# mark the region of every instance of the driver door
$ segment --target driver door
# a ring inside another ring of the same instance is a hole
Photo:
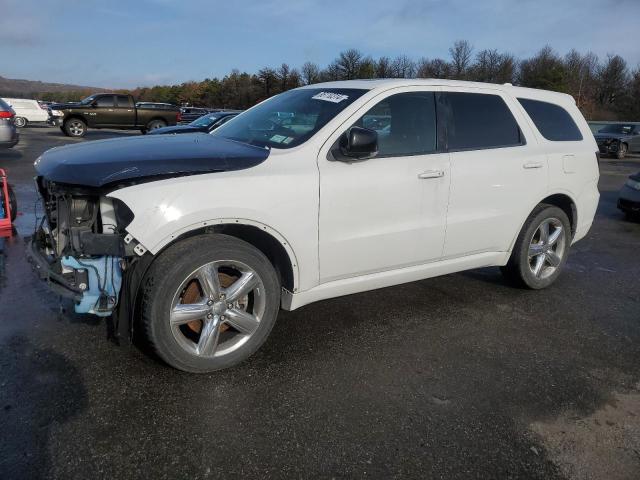
[[[320,283],[436,261],[441,258],[443,250],[450,179],[449,170],[449,155],[440,150],[436,108],[436,89],[409,87],[387,92],[373,99],[364,106],[325,143],[318,159],[320,178],[319,252]],[[352,125],[377,130],[379,151],[376,157],[360,161],[337,160],[336,144],[338,140]]]

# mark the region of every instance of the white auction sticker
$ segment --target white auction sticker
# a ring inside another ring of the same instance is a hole
[[[339,103],[344,100],[349,98],[347,97],[349,96],[340,94],[328,92],[320,92],[312,97],[312,99],[321,100],[330,102],[335,103]]]

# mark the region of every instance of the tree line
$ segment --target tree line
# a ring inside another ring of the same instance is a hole
[[[450,47],[448,58],[421,58],[417,60],[405,55],[374,58],[356,49],[343,50],[333,61],[323,68],[309,61],[294,69],[285,63],[276,68],[266,67],[254,73],[242,72],[235,70],[222,78],[208,78],[200,82],[191,81],[176,85],[162,85],[118,91],[132,94],[139,100],[224,108],[245,109],[272,95],[303,85],[336,80],[385,78],[430,78],[453,79],[495,83],[511,83],[515,85],[552,90],[571,94],[587,119],[602,120],[640,120],[640,66],[632,69],[621,56],[612,54],[602,59],[592,53],[581,53],[574,49],[562,56],[547,45],[530,58],[520,59],[511,54],[493,49],[475,50],[467,40],[458,40]],[[41,93],[36,97],[46,100],[64,101],[78,99],[83,92],[61,92],[57,93]]]

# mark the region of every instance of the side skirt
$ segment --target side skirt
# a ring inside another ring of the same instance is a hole
[[[281,305],[284,310],[294,310],[300,307],[317,301],[386,287],[476,268],[506,265],[510,252],[486,252],[451,259],[447,259],[415,266],[381,272],[325,283],[303,292],[293,293],[283,290],[282,294]]]

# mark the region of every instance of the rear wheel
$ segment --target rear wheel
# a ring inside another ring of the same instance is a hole
[[[618,147],[617,153],[616,154],[616,158],[619,159],[624,159],[627,153],[628,149],[628,148],[627,144],[621,142]]]
[[[552,284],[559,275],[566,262],[571,242],[571,226],[568,218],[564,211],[557,207],[549,205],[540,204],[531,214],[525,223],[517,239],[508,264],[501,269],[506,278],[518,285],[533,289],[542,289]]]
[[[64,121],[63,128],[66,134],[71,137],[78,137],[76,138],[82,137],[86,134],[87,126],[83,120],[75,118]]]
[[[15,117],[14,122],[17,127],[22,128],[27,126],[28,122],[28,121],[26,118],[22,117]]]
[[[264,254],[246,242],[225,235],[207,234],[184,240],[169,248],[154,261],[143,283],[141,312],[144,331],[149,344],[162,359],[175,368],[196,373],[213,371],[232,366],[246,359],[258,349],[266,339],[275,322],[280,302],[280,284],[274,268]]]
[[[159,128],[163,128],[167,126],[166,122],[162,120],[158,119],[149,122],[145,128],[141,130],[143,134],[145,134],[151,131]]]

